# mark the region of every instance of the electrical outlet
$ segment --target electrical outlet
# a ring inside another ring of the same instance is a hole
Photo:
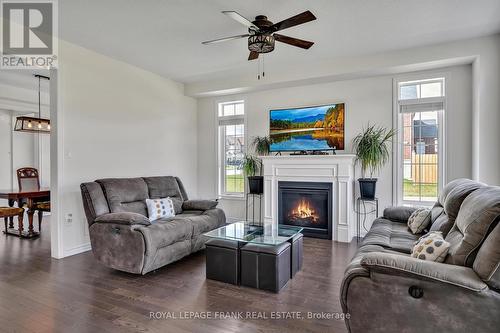
[[[67,213],[65,219],[67,223],[72,223],[73,221],[73,217],[72,213]]]

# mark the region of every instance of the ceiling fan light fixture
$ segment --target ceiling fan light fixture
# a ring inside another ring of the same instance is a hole
[[[248,50],[251,51],[261,53],[267,53],[273,51],[275,46],[275,39],[273,35],[269,34],[256,34],[258,35],[253,35],[248,38]]]

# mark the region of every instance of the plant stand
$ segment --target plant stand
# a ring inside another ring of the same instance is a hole
[[[253,225],[258,225],[262,226],[262,219],[261,221],[262,213],[262,198],[263,194],[256,194],[248,193],[246,194],[245,215],[245,221],[246,221]],[[257,222],[255,219],[255,201],[256,196],[258,199],[259,205]],[[249,205],[250,197],[251,195],[252,207],[252,217],[253,218],[249,219]]]
[[[376,212],[376,217],[378,217],[379,207],[379,202],[378,198],[372,198],[374,199],[368,198],[358,197],[356,200],[356,208],[357,224],[357,228],[356,232],[357,236],[357,241],[358,243],[361,237],[361,225],[362,225],[366,232],[367,230],[365,227],[366,216],[371,213]],[[375,205],[375,209],[367,212],[365,204],[367,202],[368,202]],[[363,223],[361,223],[361,215],[363,215]],[[363,212],[361,212],[361,203],[363,206]]]

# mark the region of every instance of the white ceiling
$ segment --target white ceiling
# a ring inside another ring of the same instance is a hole
[[[282,34],[313,41],[315,45],[308,51],[277,42],[275,51],[265,57],[265,65],[286,64],[290,69],[333,57],[376,53],[492,34],[500,31],[500,0],[326,0],[252,0],[144,0],[140,1],[122,0],[59,0],[60,34],[63,39],[178,81],[187,83],[209,79],[222,73],[235,74],[245,74],[257,72],[257,63],[247,61],[248,52],[245,39],[212,45],[202,45],[201,41],[246,33],[246,28],[219,12],[223,10],[234,10],[250,19],[260,14],[267,15],[271,21],[277,22],[306,10],[311,10],[318,20],[285,30]]]

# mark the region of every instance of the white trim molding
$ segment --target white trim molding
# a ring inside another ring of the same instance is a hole
[[[64,249],[64,254],[63,256],[64,258],[86,252],[91,250],[91,244],[89,241],[88,243],[82,244],[78,246],[65,250]]]
[[[444,185],[446,178],[446,127],[447,119],[446,114],[448,95],[447,88],[450,78],[449,72],[435,71],[431,71],[423,73],[406,74],[398,76],[393,79],[393,127],[397,129],[397,139],[393,141],[393,205],[431,206],[434,201],[411,201],[403,199],[403,168],[402,157],[403,153],[401,144],[403,140],[402,121],[402,108],[408,108],[407,112],[412,112],[410,108],[414,108],[415,112],[419,112],[419,106],[423,105],[443,108],[437,112],[438,134],[438,196]],[[442,95],[437,97],[428,97],[413,99],[400,100],[400,87],[402,83],[415,84],[432,83],[437,82],[442,83]]]

